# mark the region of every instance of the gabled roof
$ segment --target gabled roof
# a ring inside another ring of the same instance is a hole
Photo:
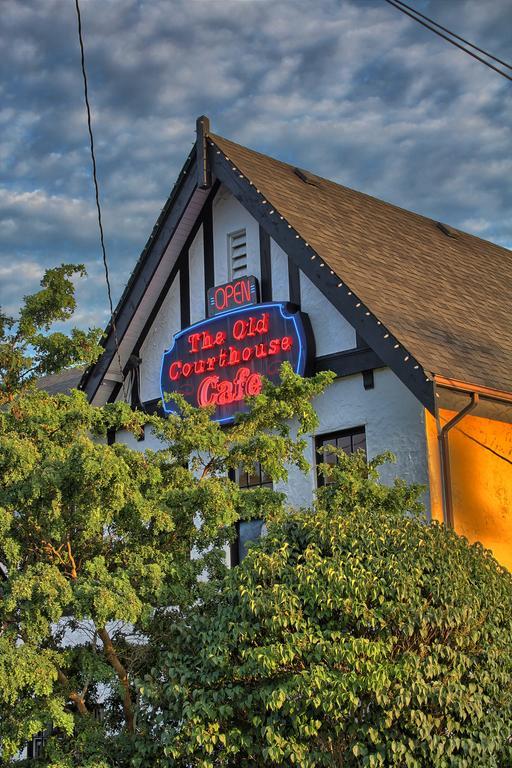
[[[512,392],[512,339],[509,309],[512,302],[512,253],[506,249],[291,166],[210,133],[207,117],[198,118],[198,137],[115,311],[121,363],[125,369],[144,326],[150,323],[157,299],[179,264],[177,260],[207,200],[211,200],[220,181],[225,185],[355,328],[380,359],[393,370],[429,410],[434,411],[433,378],[443,379],[489,389],[488,397]],[[83,377],[80,385],[93,401],[100,402],[111,394],[119,373],[112,324],[106,330],[103,356]]]
[[[84,372],[84,366],[64,370],[59,373],[43,376],[36,381],[36,386],[40,389],[47,391],[50,395],[63,394],[69,394],[71,390],[77,388]]]
[[[255,186],[274,210],[280,214],[342,280],[428,373],[512,393],[512,254],[509,250],[309,173],[234,143],[212,133],[211,140],[239,172]]]

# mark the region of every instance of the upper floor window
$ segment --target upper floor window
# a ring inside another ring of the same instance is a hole
[[[231,547],[231,566],[237,565],[243,560],[247,553],[248,543],[256,540],[261,536],[264,522],[261,518],[256,520],[242,521],[236,524],[236,530],[237,536]],[[250,471],[238,469],[233,474],[232,478],[239,486],[242,489],[250,490],[258,487],[265,487],[272,488],[273,484],[272,480],[265,472],[262,468],[260,462],[255,462]]]
[[[247,242],[246,229],[244,228],[228,235],[229,281],[248,273],[247,272],[248,267],[247,248]]]
[[[358,450],[363,450],[366,454],[366,441],[365,428],[363,426],[355,428],[327,434],[316,437],[317,463],[325,463],[331,465],[335,465],[338,460],[336,454],[328,450],[326,446],[332,446],[343,451],[348,454],[352,454]],[[330,484],[332,480],[318,472],[318,486]]]

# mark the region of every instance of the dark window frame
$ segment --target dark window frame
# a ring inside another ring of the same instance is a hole
[[[338,445],[337,441],[350,437],[350,450],[345,452],[350,455],[363,447],[367,456],[366,425],[357,425],[359,426],[337,430],[326,433],[316,435],[314,439],[317,487],[322,487],[329,484],[325,477],[318,471],[318,465],[325,462],[319,451],[324,445],[332,444],[336,447],[343,447]],[[354,449],[354,437],[364,435],[364,446],[357,445]]]
[[[259,483],[249,483],[250,476],[249,472],[240,472],[240,470],[230,470],[229,477],[233,482],[237,483],[242,490],[249,490],[261,487],[273,488],[274,484],[271,478],[263,479],[264,472],[259,461],[254,463],[258,468],[257,472],[259,476]],[[235,524],[236,537],[230,546],[230,568],[239,565],[242,559],[240,556],[240,521]],[[240,484],[240,476],[246,475],[247,483]],[[249,522],[256,522],[254,521],[246,521]],[[251,476],[254,477],[256,473]],[[261,521],[263,526],[263,521]]]

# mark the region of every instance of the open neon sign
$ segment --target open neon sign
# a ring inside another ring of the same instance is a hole
[[[220,313],[246,305],[251,304],[256,304],[258,301],[258,284],[257,279],[253,276],[244,276],[228,283],[222,284],[209,289],[207,295],[208,316],[210,317]]]
[[[296,373],[305,375],[312,350],[313,341],[308,319],[293,306],[282,303],[269,302],[228,311],[201,322],[175,335],[173,346],[162,355],[161,388],[164,410],[168,413],[177,412],[175,403],[166,400],[166,394],[180,393],[193,407],[215,406],[214,419],[226,423],[233,420],[236,414],[246,410],[245,398],[261,393],[264,377],[276,384],[279,380],[281,363],[288,361]]]

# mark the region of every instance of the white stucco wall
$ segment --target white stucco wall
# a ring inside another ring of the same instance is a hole
[[[142,360],[140,367],[140,375],[141,401],[146,401],[161,397],[160,390],[160,376],[162,353],[172,345],[173,337],[180,329],[180,309],[179,276],[177,276],[163,302],[152,326],[140,350],[140,356]]]
[[[306,476],[294,468],[290,469],[289,482],[275,487],[279,490],[287,491],[290,505],[298,507],[311,504],[313,490],[316,486],[315,458],[315,437],[327,433],[361,426],[365,427],[368,459],[389,450],[397,456],[397,463],[384,465],[381,469],[381,479],[389,484],[398,476],[410,483],[418,483],[428,486],[428,471],[423,407],[389,368],[374,371],[375,388],[365,391],[360,374],[336,380],[314,403],[320,423],[314,437],[309,435],[306,457],[312,468]],[[424,500],[429,507],[428,490]]]
[[[274,301],[289,301],[288,265],[288,256],[275,241],[271,239],[271,265],[272,287],[272,293]]]
[[[364,390],[361,374],[334,380],[333,384],[314,403],[320,422],[316,434],[307,436],[307,447],[305,455],[312,469],[305,475],[295,468],[290,468],[288,483],[276,484],[276,490],[286,491],[289,504],[295,507],[307,506],[311,504],[316,483],[316,471],[315,438],[320,435],[361,426],[365,427],[368,459],[389,450],[397,456],[397,463],[384,465],[381,469],[381,479],[390,484],[397,476],[409,483],[419,483],[428,487],[424,499],[428,512],[429,506],[428,481],[428,471],[423,407],[389,368],[374,371],[374,389]],[[147,449],[158,450],[162,445],[147,428],[144,441],[138,441],[128,432],[118,432],[115,440],[127,444],[135,450],[143,451]]]
[[[200,226],[189,250],[189,272],[190,294],[190,318],[191,324],[198,322],[204,318],[205,306],[205,287],[204,264],[203,241],[203,227]]]
[[[228,270],[228,235],[243,228],[246,228],[247,244],[248,268],[247,273],[260,278],[259,231],[258,223],[241,204],[231,194],[226,188],[221,186],[213,202],[213,226],[215,273],[215,284],[222,284],[229,281]]]
[[[301,310],[309,315],[316,341],[316,352],[317,356],[329,354],[354,348],[356,344],[356,336],[354,328],[349,323],[325,298],[321,292],[302,271],[300,275]]]

